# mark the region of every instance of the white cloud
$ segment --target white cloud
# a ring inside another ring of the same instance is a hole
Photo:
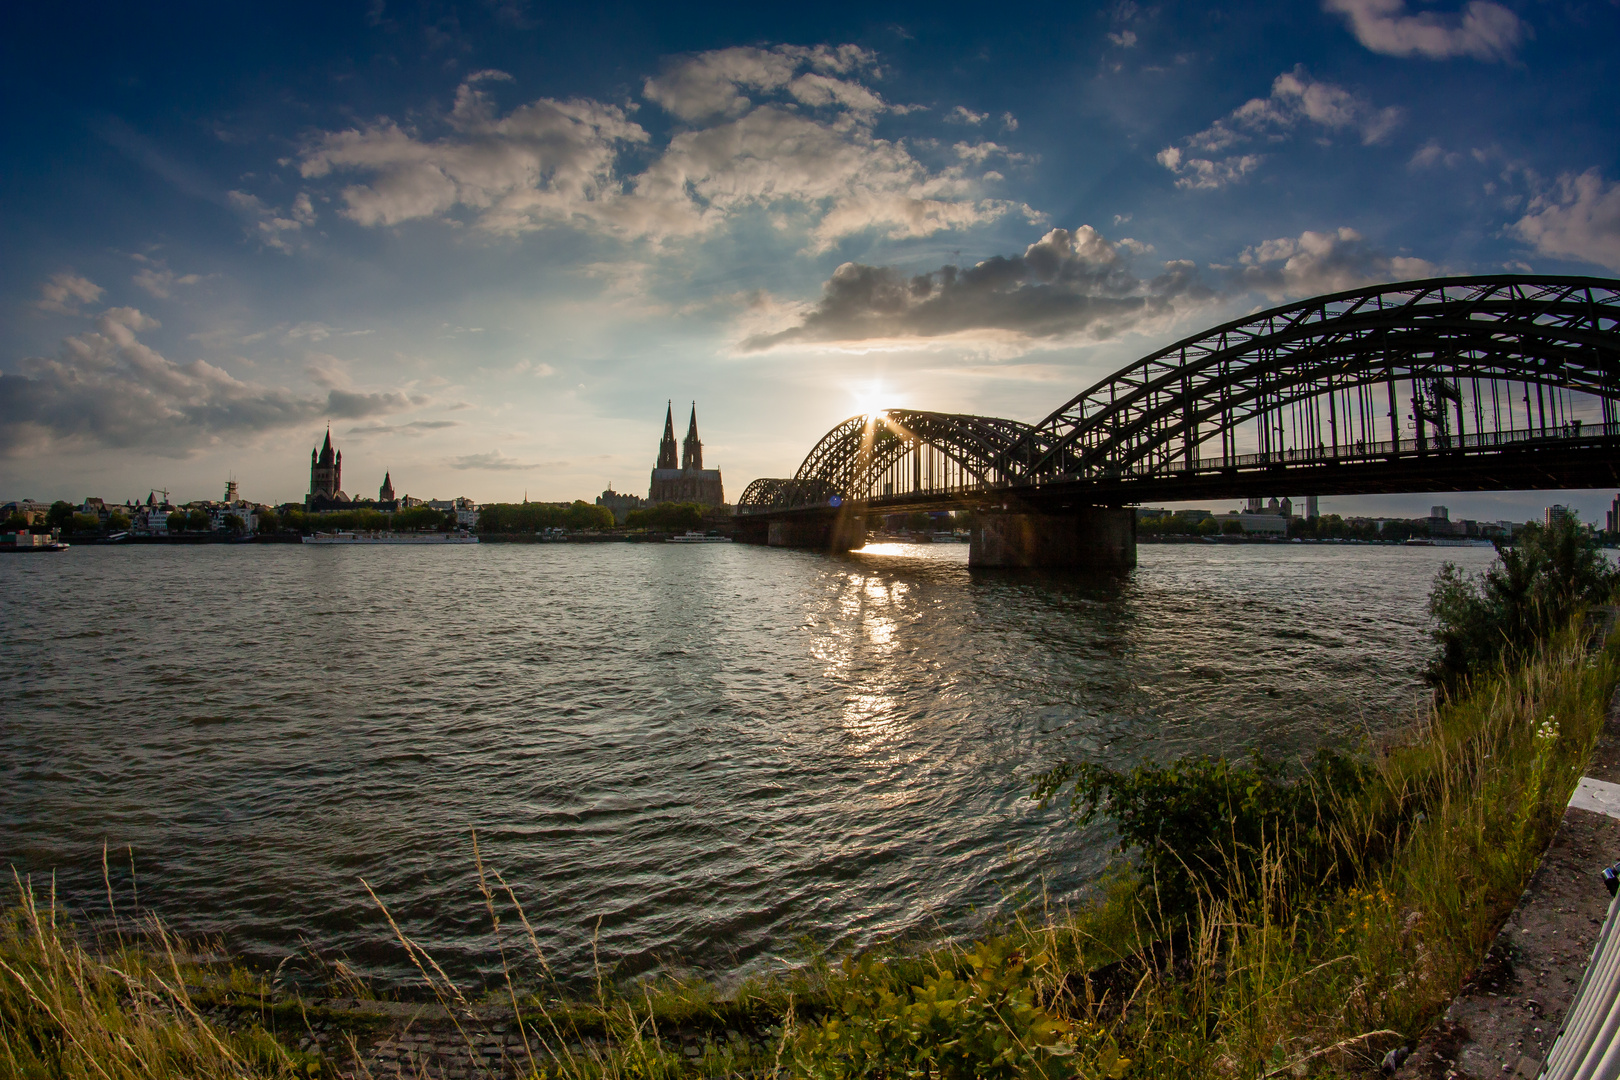
[[[1407,167],[1415,172],[1440,166],[1452,169],[1462,162],[1462,155],[1456,152],[1447,151],[1437,142],[1432,139],[1412,155]]]
[[[133,308],[121,307],[102,312],[93,331],[67,337],[53,356],[23,359],[14,373],[0,373],[0,455],[36,452],[56,445],[137,448],[177,456],[225,438],[315,421],[322,417],[359,417],[396,412],[426,403],[427,399],[399,392],[365,393],[333,390],[323,397],[241,380],[203,359],[181,364],[172,362],[139,340],[138,335],[160,327],[158,321]]]
[[[676,132],[640,173],[628,175],[619,170],[620,152],[651,140],[619,107],[590,102],[542,99],[501,116],[476,84],[461,85],[446,135],[430,139],[385,118],[366,128],[324,134],[304,150],[302,175],[317,180],[339,171],[365,174],[367,181],[343,188],[344,215],[365,227],[469,214],[480,229],[509,236],[566,222],[655,243],[707,233],[741,211],[758,207],[798,218],[810,231],[812,250],[823,250],[851,233],[869,230],[891,237],[919,236],[980,223],[1025,206],[986,198],[958,167],[930,171],[900,143],[876,137],[871,124],[883,101],[851,80],[833,77],[870,66],[871,55],[853,47],[804,49],[784,46],[772,50],[732,49],[691,57],[648,84],[648,95],[682,118],[709,122]],[[778,93],[785,101],[757,104],[742,91]],[[806,104],[832,110],[829,116],[797,107]]]
[[[885,107],[880,97],[856,82],[833,78],[876,67],[874,55],[854,45],[805,47],[783,45],[768,49],[739,47],[711,51],[680,59],[661,75],[645,81],[644,96],[680,119],[691,122],[718,117],[735,117],[747,111],[753,103],[744,92],[768,93],[786,90],[797,100],[814,107],[838,103],[857,111],[879,111]]]
[[[1553,189],[1533,199],[1526,215],[1514,224],[1513,231],[1545,255],[1580,260],[1620,272],[1620,184],[1605,182],[1595,167],[1583,173],[1562,175]]]
[[[200,275],[194,273],[178,275],[161,262],[155,262],[143,256],[135,256],[140,261],[147,264],[132,277],[132,282],[154,297],[160,299],[167,299],[172,297],[175,287],[194,285],[202,280]]]
[[[1403,112],[1397,107],[1379,108],[1342,87],[1312,79],[1301,65],[1276,77],[1267,98],[1253,98],[1206,129],[1184,139],[1181,146],[1166,147],[1155,156],[1159,163],[1178,175],[1176,186],[1188,189],[1211,189],[1223,187],[1255,170],[1264,156],[1254,153],[1226,153],[1235,147],[1262,139],[1272,144],[1287,140],[1300,125],[1309,124],[1331,131],[1352,131],[1366,146],[1382,141],[1399,122]]]
[[[1337,292],[1381,282],[1420,279],[1438,275],[1437,267],[1423,259],[1386,255],[1370,247],[1356,230],[1343,226],[1334,232],[1304,232],[1298,237],[1269,240],[1243,251],[1237,276],[1240,285],[1275,300]]]
[[[1128,29],[1117,32],[1109,32],[1106,37],[1114,45],[1121,48],[1130,48],[1136,46],[1138,39],[1136,33]]]
[[[283,234],[298,233],[303,227],[304,221],[299,218],[296,206],[293,218],[285,216],[253,194],[237,190],[227,191],[227,202],[252,223],[249,234],[255,236],[268,247],[284,252],[291,252],[292,246]],[[306,196],[303,203],[308,207],[308,200]],[[308,217],[313,220],[312,209]]]
[[[1346,16],[1357,40],[1373,52],[1400,57],[1419,56],[1437,59],[1466,55],[1484,61],[1507,60],[1526,34],[1526,28],[1510,9],[1488,0],[1469,0],[1459,16],[1427,12],[1407,15],[1405,0],[1324,0],[1323,9]]]
[[[1022,349],[1043,342],[1108,339],[1174,316],[1178,302],[1197,303],[1209,295],[1189,262],[1167,263],[1153,280],[1142,280],[1130,270],[1129,255],[1148,249],[1135,241],[1110,242],[1089,225],[1072,230],[1052,229],[1020,255],[994,257],[967,268],[948,265],[928,273],[908,276],[896,268],[844,263],[825,284],[822,300],[811,309],[791,312],[793,324],[755,332],[742,340],[743,351],[759,351],[782,346],[822,343],[848,348],[937,339],[992,341]]]
[[[975,112],[961,105],[956,105],[945,117],[946,122],[973,125],[981,124],[989,117],[988,113]]]
[[[60,314],[80,314],[79,303],[96,303],[104,292],[102,288],[83,276],[64,270],[53,275],[40,285],[41,298],[34,302],[38,309]]]

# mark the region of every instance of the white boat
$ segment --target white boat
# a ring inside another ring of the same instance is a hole
[[[703,543],[733,543],[732,539],[728,537],[712,535],[689,530],[686,534],[666,538],[666,543],[684,543],[688,544]]]
[[[478,544],[478,538],[465,532],[451,533],[398,533],[337,531],[329,533],[320,532],[300,538],[303,544],[320,545],[417,545],[440,546],[470,544]]]

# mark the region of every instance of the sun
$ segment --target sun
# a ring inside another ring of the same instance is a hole
[[[867,384],[859,384],[849,387],[850,393],[856,402],[858,416],[874,417],[880,415],[890,406],[894,404],[891,391],[880,382],[874,381]]]

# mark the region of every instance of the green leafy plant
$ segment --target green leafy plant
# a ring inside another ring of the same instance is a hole
[[[1081,825],[1106,812],[1118,832],[1121,853],[1139,852],[1145,876],[1156,890],[1158,906],[1173,916],[1191,916],[1203,896],[1220,898],[1257,877],[1268,851],[1287,851],[1291,877],[1315,880],[1338,873],[1334,825],[1346,801],[1365,785],[1368,766],[1337,752],[1323,751],[1302,777],[1287,778],[1283,764],[1253,753],[1246,765],[1225,758],[1187,757],[1166,766],[1145,764],[1123,773],[1092,762],[1065,761],[1035,779],[1033,795],[1045,805],[1068,788],[1070,815]]]
[[[961,955],[959,969],[942,965],[915,983],[892,978],[874,958],[845,959],[827,1015],[801,1035],[794,1058],[795,1071],[803,1076],[831,1080],[859,1077],[922,1077],[954,1080],[1007,1077],[1076,1077],[1092,1080],[1123,1077],[1129,1064],[1106,1035],[1090,1024],[1074,1024],[1040,1003],[1035,974],[1050,963],[1045,953],[1028,958],[1016,942],[1006,938],[980,943]]]

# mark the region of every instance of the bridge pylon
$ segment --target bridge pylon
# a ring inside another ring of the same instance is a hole
[[[1102,571],[1130,570],[1137,564],[1134,508],[1073,507],[1054,510],[1007,509],[981,511],[974,516],[970,535],[969,566],[977,568],[1075,568]]]

